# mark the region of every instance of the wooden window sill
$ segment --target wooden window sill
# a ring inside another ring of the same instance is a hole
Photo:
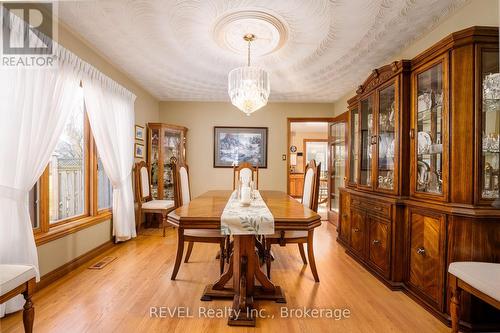
[[[102,222],[106,220],[110,220],[112,217],[111,211],[104,211],[95,216],[89,216],[73,221],[69,222],[56,226],[52,227],[48,232],[35,234],[35,241],[37,246],[44,244],[65,236],[97,224]]]

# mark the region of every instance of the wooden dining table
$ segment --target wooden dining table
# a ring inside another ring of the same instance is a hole
[[[229,264],[225,272],[212,284],[206,286],[201,299],[203,301],[210,301],[215,298],[233,299],[233,303],[227,323],[232,326],[255,326],[254,300],[271,300],[281,303],[287,303],[282,289],[267,278],[260,268],[259,261],[256,251],[256,235],[233,235],[234,245]],[[232,191],[224,190],[209,191],[194,199],[187,204],[178,208],[169,214],[168,221],[182,231],[182,229],[220,229],[221,217]],[[313,229],[321,225],[320,216],[315,212],[305,207],[299,202],[281,191],[259,191],[265,203],[274,217],[275,231],[308,230],[308,237],[313,237]]]

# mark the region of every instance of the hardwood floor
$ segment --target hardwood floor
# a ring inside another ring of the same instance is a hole
[[[309,268],[303,265],[297,246],[273,247],[276,260],[272,266],[272,280],[284,288],[288,304],[279,304],[271,302],[258,302],[257,307],[273,318],[258,318],[256,328],[228,327],[226,318],[212,319],[198,317],[199,308],[223,309],[230,306],[230,301],[201,302],[200,297],[206,284],[214,281],[218,277],[219,265],[215,257],[218,247],[211,244],[196,244],[189,263],[182,264],[176,281],[170,281],[170,275],[175,257],[176,243],[175,230],[168,229],[166,238],[161,237],[161,230],[148,230],[136,239],[117,246],[103,254],[117,256],[116,260],[101,270],[87,270],[92,261],[72,272],[34,295],[35,315],[34,332],[192,332],[221,332],[226,331],[249,332],[437,332],[450,332],[447,327],[402,293],[391,291],[347,255],[335,240],[336,234],[335,227],[325,221],[315,234],[315,248],[316,262],[321,279],[321,283],[315,283]],[[292,308],[326,308],[349,309],[351,314],[349,318],[338,320],[327,318],[280,318],[281,306]],[[194,318],[150,318],[150,307],[188,307]],[[0,321],[0,332],[22,332],[22,317],[20,312],[8,316]]]

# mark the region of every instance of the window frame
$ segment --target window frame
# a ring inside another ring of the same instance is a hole
[[[50,219],[49,194],[49,166],[48,164],[37,184],[39,196],[37,197],[38,205],[35,210],[38,217],[38,227],[33,229],[36,244],[38,246],[86,228],[112,218],[112,208],[98,209],[98,159],[97,150],[93,136],[90,129],[90,125],[86,111],[84,111],[84,191],[85,201],[83,214],[56,221],[51,224]]]

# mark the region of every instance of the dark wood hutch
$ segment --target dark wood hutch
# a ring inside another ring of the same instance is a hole
[[[349,101],[347,176],[346,187],[340,190],[340,202],[338,240],[354,258],[392,289],[404,291],[427,309],[449,325],[449,295],[447,267],[453,261],[480,261],[500,263],[500,200],[499,196],[500,132],[500,76],[499,71],[498,28],[473,27],[452,34],[413,59],[397,61],[373,71]],[[462,328],[468,330],[482,330],[500,327],[500,312],[470,295],[463,295],[462,300]]]

